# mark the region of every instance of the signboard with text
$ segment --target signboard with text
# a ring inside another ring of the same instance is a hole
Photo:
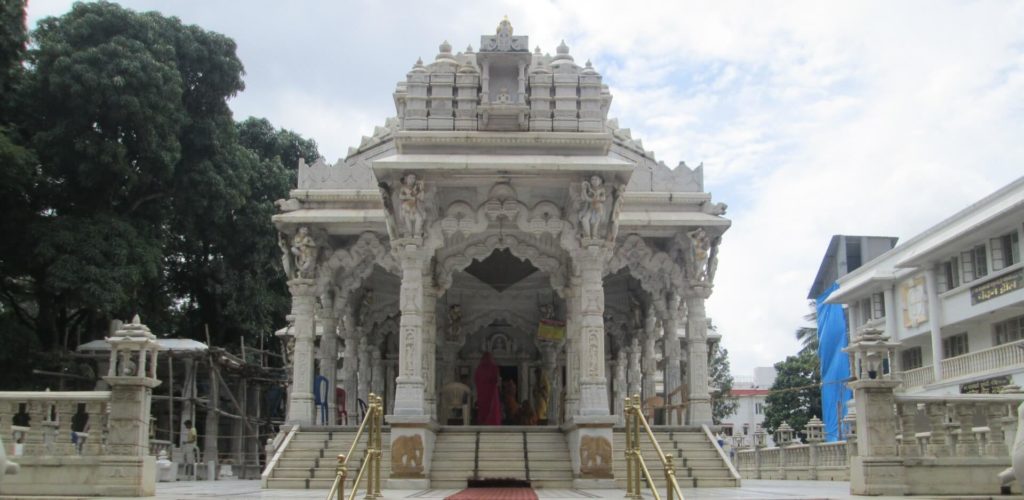
[[[1024,270],[1019,270],[1013,273],[1008,274],[971,288],[971,301],[973,305],[995,298],[1020,289],[1024,287]]]

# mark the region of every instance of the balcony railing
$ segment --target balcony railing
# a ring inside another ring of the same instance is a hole
[[[994,347],[942,360],[942,368],[943,380],[957,379],[1010,367],[1024,365],[1024,350],[1019,346],[1024,346],[1024,340],[1019,340]],[[902,372],[903,387],[908,388],[924,386],[935,382],[933,367],[931,365]]]

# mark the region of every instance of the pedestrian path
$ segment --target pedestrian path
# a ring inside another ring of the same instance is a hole
[[[835,499],[868,498],[850,496],[848,482],[806,481],[744,480],[741,487],[725,488],[702,488],[686,489],[684,493],[686,500],[750,499],[767,500]],[[292,499],[325,500],[328,490],[261,489],[258,480],[233,480],[231,481],[158,483],[156,500],[259,499]],[[625,495],[625,490],[584,490],[545,488],[535,490],[539,500],[554,499],[622,499]],[[411,490],[387,490],[383,491],[385,500],[409,499],[441,500],[462,490],[453,488],[417,491]],[[1023,497],[999,496],[998,500],[1019,499]],[[874,500],[879,500],[887,497],[870,497]],[[355,498],[362,498],[361,492]],[[903,499],[907,497],[891,497]]]

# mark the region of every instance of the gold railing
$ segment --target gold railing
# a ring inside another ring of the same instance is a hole
[[[347,500],[354,500],[360,482],[365,474],[367,478],[365,499],[382,498],[380,471],[380,462],[382,454],[382,438],[383,406],[381,397],[371,393],[369,397],[370,404],[347,453],[338,455],[337,475],[326,500],[337,500],[344,497],[345,481],[348,476],[348,464],[364,431],[367,430],[367,440],[363,462],[353,482],[351,491]]]
[[[639,395],[635,395],[631,398],[625,398],[626,420],[626,446],[625,451],[627,483],[627,491],[626,498],[635,499],[641,499],[641,477],[645,480],[656,500],[662,500],[649,469],[642,455],[640,445],[641,427],[653,445],[664,468],[667,500],[683,500],[683,496],[675,476],[675,471],[672,456],[664,453],[656,439],[642,411]]]

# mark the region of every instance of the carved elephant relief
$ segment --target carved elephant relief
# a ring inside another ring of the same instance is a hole
[[[579,449],[580,455],[580,468],[581,476],[589,478],[612,478],[612,447],[610,442],[607,438],[600,436],[582,436]]]
[[[422,437],[418,434],[395,437],[392,441],[391,458],[391,473],[392,477],[422,477],[423,473],[423,459],[424,449]]]

